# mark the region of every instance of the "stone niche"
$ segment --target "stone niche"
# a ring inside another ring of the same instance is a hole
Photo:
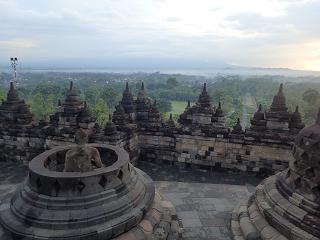
[[[36,240],[51,239],[134,239],[177,239],[179,234],[176,213],[173,207],[161,194],[156,191],[152,180],[147,174],[132,166],[130,162],[128,153],[124,150],[114,146],[102,144],[87,144],[91,147],[95,147],[99,151],[102,163],[106,166],[89,172],[64,172],[65,155],[73,146],[67,146],[44,152],[33,159],[29,165],[29,175],[17,188],[14,192],[5,196],[0,205],[0,221],[7,234],[5,239],[32,239]]]

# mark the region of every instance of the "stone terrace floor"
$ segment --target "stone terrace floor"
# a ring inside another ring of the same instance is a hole
[[[245,198],[247,198],[253,193],[255,188],[263,179],[250,176],[231,174],[174,166],[148,162],[140,162],[136,167],[146,172],[154,181],[157,190],[163,194],[176,208],[182,229],[181,234],[183,240],[203,240],[207,239],[232,240],[230,228],[231,216],[235,205]],[[19,166],[9,163],[2,163],[0,165],[0,200],[9,191],[14,189],[26,176],[29,168],[25,166]],[[0,230],[0,240],[5,239],[5,235],[1,237],[1,231]]]

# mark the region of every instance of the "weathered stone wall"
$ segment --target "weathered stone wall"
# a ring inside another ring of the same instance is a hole
[[[187,167],[202,167],[214,170],[229,170],[235,172],[248,172],[255,173],[259,175],[263,175],[272,174],[283,170],[288,167],[291,156],[291,147],[290,143],[282,144],[271,142],[258,142],[251,138],[242,136],[242,138],[224,138],[221,134],[221,137],[208,137],[187,135],[173,134],[169,136],[164,133],[158,133],[154,135],[149,132],[139,135],[139,140],[142,154],[141,159],[159,161]]]
[[[0,135],[0,161],[10,161],[16,163],[22,163],[26,164],[33,158],[45,150],[46,140],[41,138],[20,136],[16,136]]]
[[[6,135],[0,134],[0,161],[9,161],[17,163],[21,163],[26,164],[36,156],[45,151],[48,150],[63,146],[74,145],[74,138],[69,136],[67,133],[65,136],[51,136],[41,135],[37,137],[31,135],[26,133],[24,134],[20,134],[17,136],[10,136],[8,132]],[[140,150],[139,143],[138,132],[130,135],[126,134],[119,135],[121,136],[117,138],[109,138],[105,136],[102,138],[97,135],[90,137],[90,143],[103,143],[113,145],[115,145],[124,149],[129,153],[131,162],[137,162],[140,154]]]
[[[236,172],[250,172],[264,175],[271,174],[284,170],[288,165],[291,158],[291,147],[290,142],[268,139],[258,139],[251,137],[247,137],[243,134],[230,134],[229,136],[217,135],[217,137],[196,136],[162,131],[151,132],[147,131],[138,131],[130,133],[120,132],[116,137],[108,137],[101,133],[90,136],[89,142],[94,143],[102,143],[119,146],[127,151],[130,156],[131,162],[136,163],[139,159],[146,160],[154,160],[189,167],[202,167],[217,170],[228,170]],[[30,133],[25,133],[13,136],[8,133],[5,135],[0,135],[0,160],[27,164],[33,158],[46,150],[53,149],[57,147],[74,144],[74,138],[68,134],[60,136],[52,136],[38,133],[38,137]]]

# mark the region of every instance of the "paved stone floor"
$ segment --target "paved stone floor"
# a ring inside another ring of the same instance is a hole
[[[232,239],[230,229],[231,216],[234,206],[243,199],[249,197],[255,188],[262,179],[254,177],[217,172],[166,165],[158,163],[140,162],[137,167],[149,174],[155,182],[156,187],[176,208],[182,229],[181,235],[183,240],[199,240],[212,239],[227,240]],[[28,170],[27,166],[19,166],[8,163],[0,163],[0,199],[9,191],[12,190],[26,177]]]

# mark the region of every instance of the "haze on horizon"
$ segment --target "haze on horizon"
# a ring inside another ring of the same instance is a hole
[[[213,68],[233,66],[268,67],[278,67],[302,70],[320,70],[320,28],[319,24],[320,1],[312,0],[227,0],[223,1],[211,0],[188,1],[180,0],[70,0],[43,1],[0,0],[0,67],[10,67],[10,57],[16,56],[25,68],[33,66],[53,68],[58,67],[177,67]]]

